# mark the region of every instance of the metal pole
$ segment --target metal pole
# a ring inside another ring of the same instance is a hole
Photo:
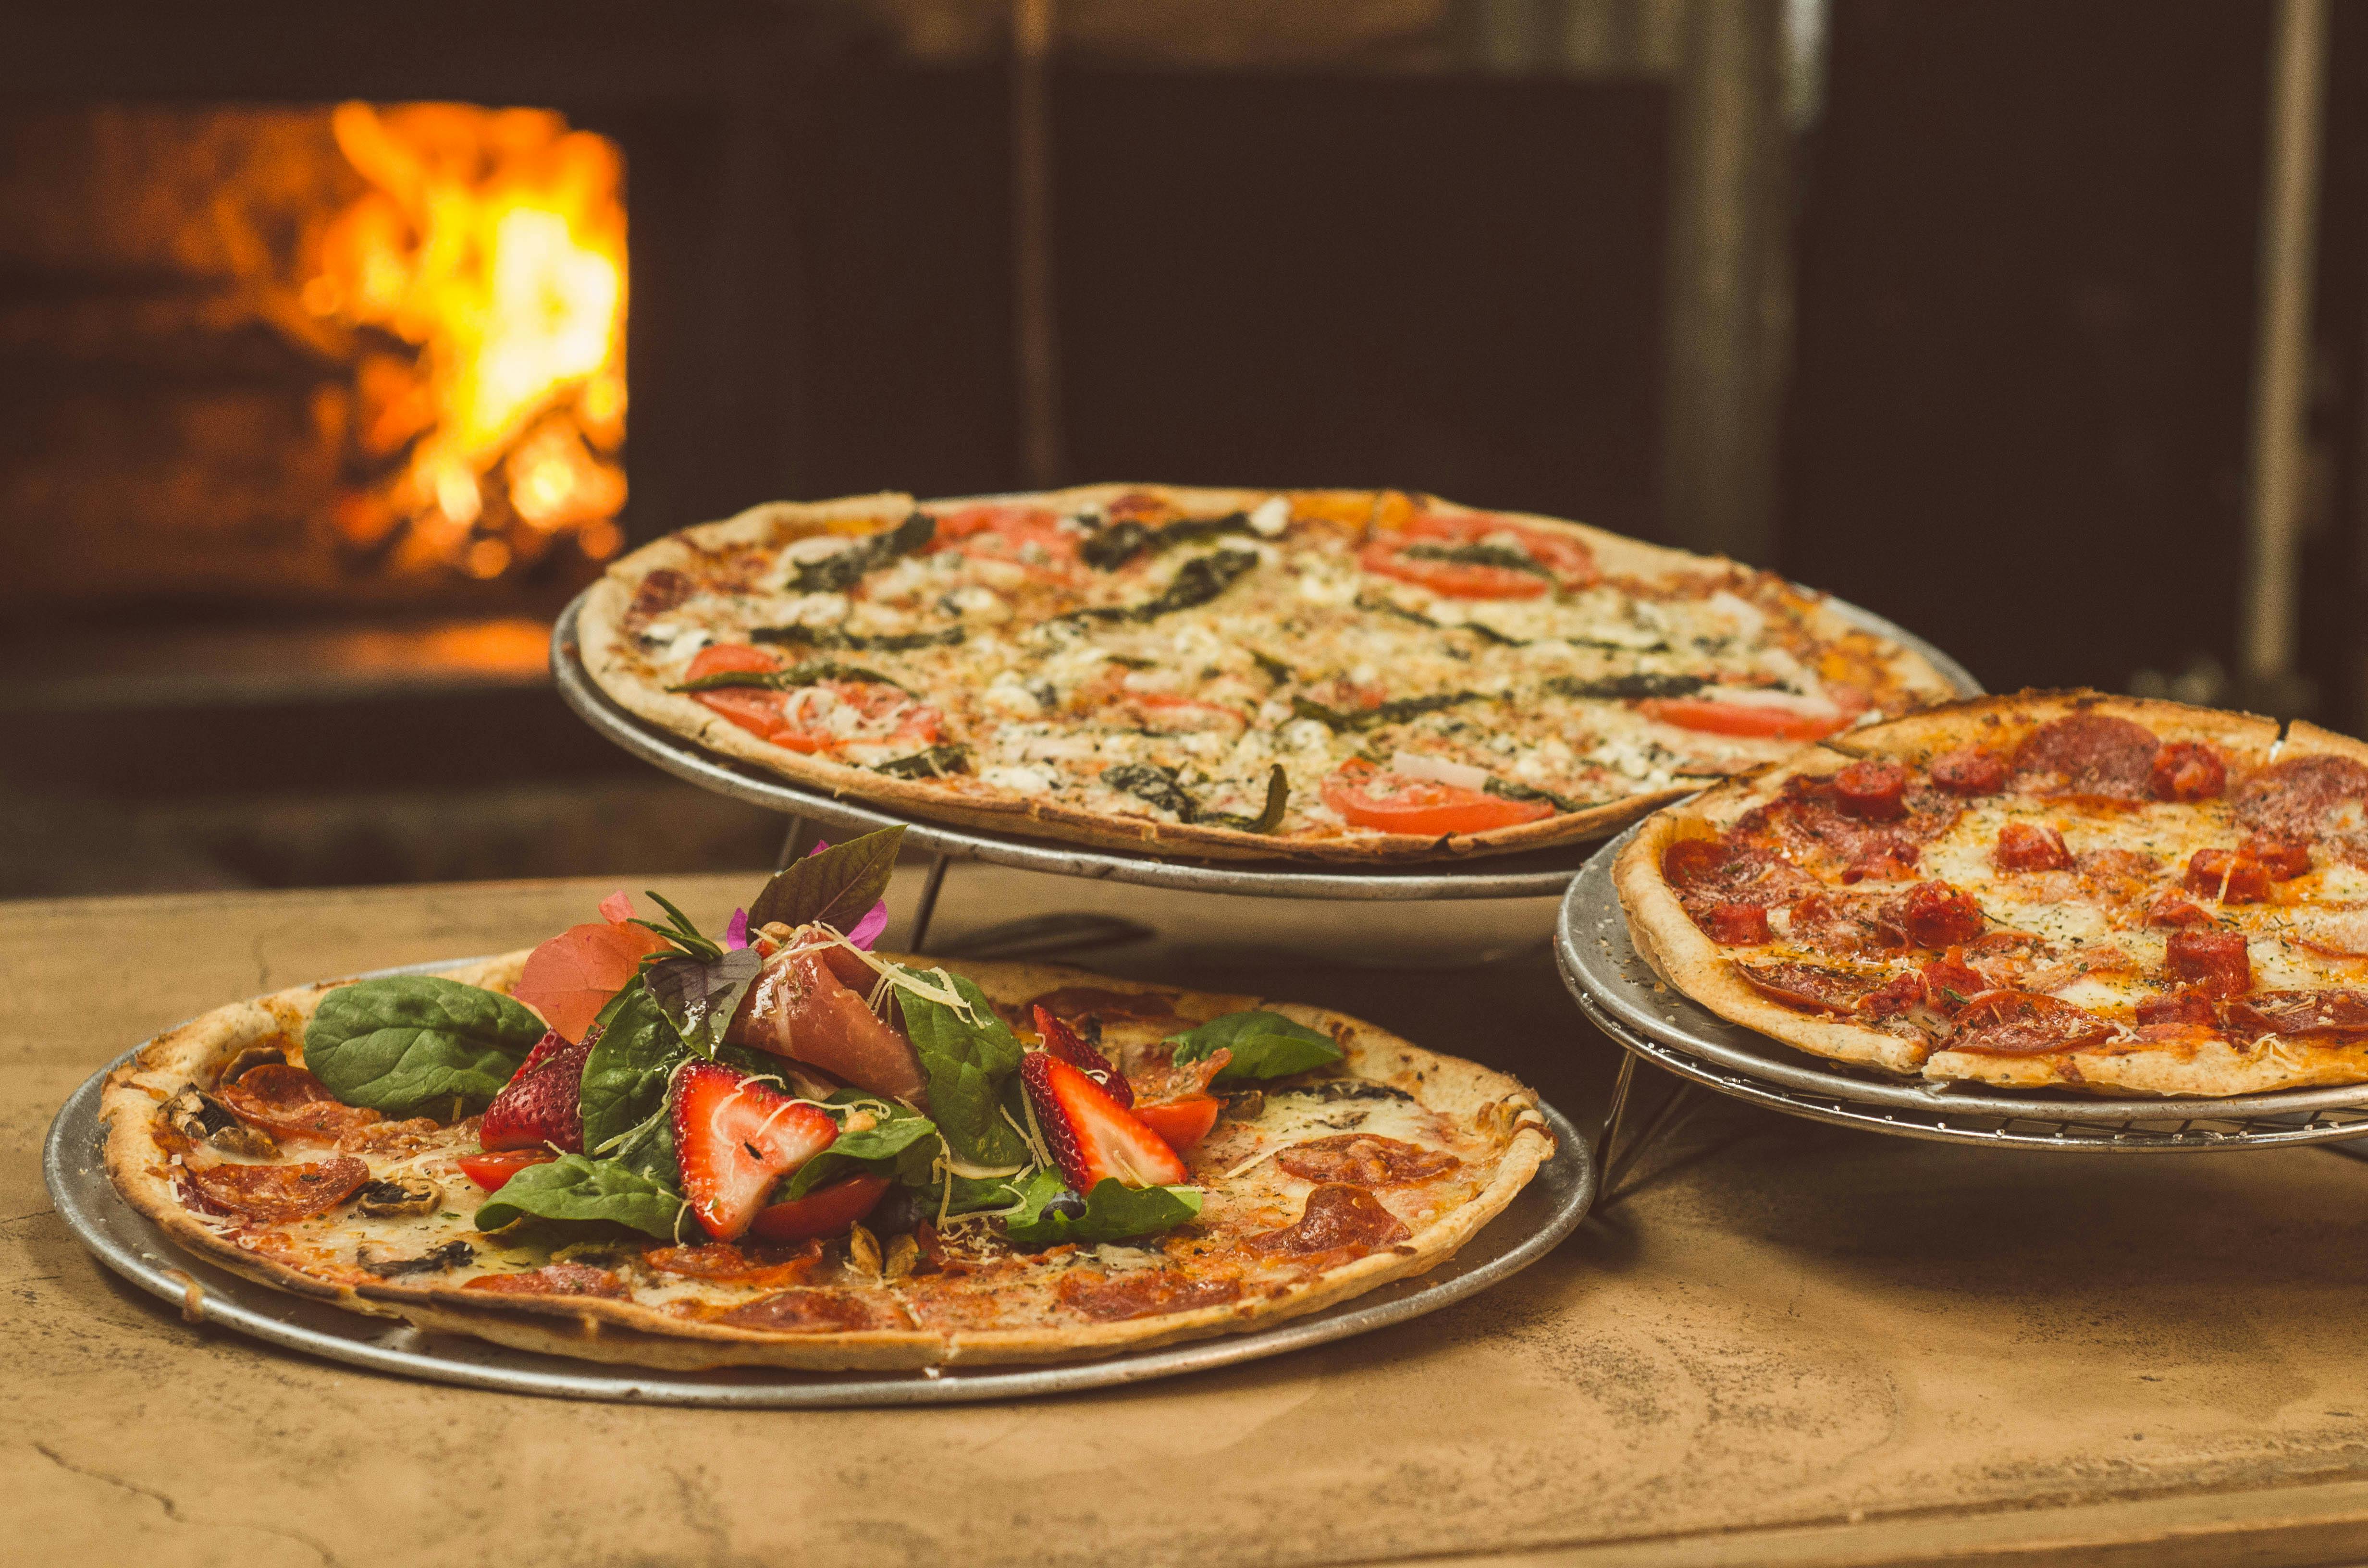
[[[1053,138],[1049,77],[1054,32],[1053,0],[1013,0],[1012,146],[1015,367],[1018,386],[1021,470],[1028,485],[1047,489],[1058,483],[1063,465],[1054,268]]]
[[[2310,364],[2310,330],[2328,10],[2327,0],[2279,0],[2271,53],[2269,120],[2258,270],[2258,317],[2252,411],[2248,563],[2239,655],[2248,703],[2289,715],[2306,699],[2296,670],[2300,514]]]
[[[800,849],[800,842],[806,830],[806,819],[802,816],[793,815],[789,818],[787,831],[773,869],[776,873],[785,869],[797,858]]]
[[[933,858],[926,877],[916,909],[911,936],[907,944],[908,949],[917,955],[923,950],[950,861],[950,857],[939,855]]]

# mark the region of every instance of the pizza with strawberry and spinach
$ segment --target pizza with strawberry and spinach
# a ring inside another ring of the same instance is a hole
[[[1808,1052],[1923,1080],[2121,1095],[2213,1096],[2368,1081],[2368,745],[2307,723],[2084,691],[2021,693],[1949,705],[1808,748],[1781,766],[1719,787],[1649,819],[1621,855],[1614,874],[1635,947],[1671,984],[1714,1012]]]
[[[1104,846],[1214,858],[1390,861],[1519,850],[1589,839],[1704,785],[1780,758],[1801,744],[1959,694],[1928,660],[1774,574],[1544,517],[1483,511],[1403,492],[1222,490],[1110,484],[1035,494],[922,503],[902,494],[762,507],[654,542],[620,562],[588,592],[575,627],[586,670],[622,708],[713,753],[805,785],[943,822]]]
[[[103,1101],[108,1169],[122,1195],[188,1250],[237,1273],[350,1309],[540,1351],[667,1367],[885,1368],[1079,1358],[1244,1329],[1323,1307],[1443,1261],[1509,1202],[1554,1148],[1534,1096],[1511,1078],[1317,1007],[1167,988],[1030,963],[948,963],[873,952],[900,828],[829,848],[780,874],[712,938],[655,894],[647,918],[622,894],[537,949],[461,968],[308,986],[223,1007],[152,1041],[109,1076]]]

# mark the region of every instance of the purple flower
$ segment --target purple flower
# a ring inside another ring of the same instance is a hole
[[[746,949],[748,945],[748,919],[746,908],[736,908],[727,924],[724,935],[724,946],[729,949]]]

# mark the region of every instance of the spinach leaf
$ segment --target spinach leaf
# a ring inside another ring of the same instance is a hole
[[[778,1192],[780,1201],[799,1198],[819,1187],[860,1171],[894,1177],[909,1186],[925,1187],[932,1184],[932,1166],[938,1152],[935,1123],[909,1108],[856,1090],[840,1090],[827,1103],[852,1110],[860,1107],[874,1118],[872,1126],[858,1132],[842,1130],[834,1142],[790,1175]]]
[[[1484,785],[1484,792],[1503,798],[1520,801],[1545,801],[1561,812],[1573,812],[1586,809],[1575,801],[1563,795],[1491,775]]]
[[[1154,530],[1133,518],[1120,521],[1090,536],[1080,546],[1079,553],[1087,564],[1108,573],[1145,551],[1159,551],[1185,543],[1204,540],[1226,533],[1255,534],[1246,513],[1237,511],[1217,518],[1185,518]]]
[[[1551,571],[1523,552],[1505,546],[1482,543],[1472,543],[1452,546],[1429,543],[1415,543],[1402,547],[1398,553],[1404,556],[1453,563],[1494,566],[1552,578]]]
[[[1238,578],[1259,564],[1260,557],[1255,552],[1228,549],[1186,561],[1162,592],[1145,603],[1125,607],[1094,607],[1072,612],[1064,619],[1147,622],[1173,611],[1191,608],[1215,599]]]
[[[871,765],[872,770],[888,776],[911,778],[939,778],[971,772],[971,755],[967,747],[957,743],[934,746],[920,752]]]
[[[850,839],[800,860],[775,875],[747,906],[751,929],[773,923],[797,926],[812,922],[827,923],[843,932],[850,929],[882,898],[892,877],[904,830],[901,824]]]
[[[405,976],[365,981],[334,989],[323,998],[305,1031],[305,1065],[343,1103],[403,1117],[458,1099],[468,1108],[482,1108],[507,1082],[545,1031],[544,1023],[524,1006],[500,994],[435,976]]]
[[[1172,1060],[1183,1063],[1204,1059],[1221,1047],[1232,1051],[1232,1060],[1212,1081],[1226,1083],[1281,1077],[1338,1062],[1345,1054],[1339,1046],[1323,1034],[1273,1012],[1261,1009],[1225,1015],[1167,1040],[1177,1045]]]
[[[1546,689],[1557,695],[1579,699],[1626,699],[1681,698],[1694,694],[1710,683],[1697,676],[1638,673],[1592,679],[1565,676],[1553,677],[1545,683]]]
[[[719,952],[712,960],[686,956],[660,960],[646,966],[640,977],[684,1042],[695,1053],[712,1059],[723,1043],[723,1036],[745,994],[762,967],[762,958],[751,948]]]
[[[960,645],[966,638],[966,629],[957,626],[934,631],[898,634],[867,635],[794,625],[755,629],[749,633],[752,642],[857,651],[906,652],[933,647]]]
[[[1388,700],[1375,707],[1350,711],[1333,708],[1296,694],[1292,699],[1295,716],[1315,720],[1333,731],[1361,733],[1467,702],[1494,699],[1487,694],[1469,691],[1457,691]]]
[[[1178,1187],[1131,1187],[1107,1177],[1082,1198],[1066,1188],[1055,1173],[1039,1171],[1020,1194],[1024,1208],[1005,1220],[1006,1233],[1014,1241],[1030,1246],[1047,1246],[1063,1243],[1094,1244],[1146,1236],[1171,1230],[1199,1216],[1203,1198],[1197,1188]]]
[[[1202,812],[1201,821],[1252,833],[1269,834],[1280,824],[1286,812],[1289,796],[1288,778],[1281,765],[1276,764],[1271,767],[1268,780],[1266,796],[1260,812],[1254,816],[1242,813],[1212,812]]]
[[[745,687],[776,690],[791,690],[829,679],[882,685],[901,690],[908,689],[885,675],[871,669],[829,659],[807,659],[785,670],[738,670],[720,672],[666,688],[673,692],[694,692],[723,688]]]
[[[602,1030],[586,1061],[580,1096],[585,1149],[598,1155],[653,1117],[663,1107],[667,1082],[675,1067],[689,1055],[678,1032],[646,983],[638,979],[620,991],[599,1016]]]
[[[631,1168],[625,1162],[567,1154],[554,1161],[526,1167],[517,1173],[476,1211],[473,1222],[479,1231],[492,1231],[529,1216],[550,1220],[613,1222],[664,1239],[673,1239],[684,1201],[673,1188]]]
[[[996,1016],[985,994],[969,979],[953,976],[953,984],[968,1004],[969,1019],[952,1008],[899,987],[894,994],[927,1078],[931,1113],[955,1160],[973,1165],[997,1167],[1020,1165],[1030,1157],[1026,1142],[1000,1109],[1000,1095],[1007,1084],[1014,1084],[1023,1052],[1017,1039]]]
[[[936,519],[916,509],[896,527],[860,538],[850,545],[819,561],[801,564],[788,586],[798,593],[840,592],[856,585],[865,574],[924,546],[935,536]]]

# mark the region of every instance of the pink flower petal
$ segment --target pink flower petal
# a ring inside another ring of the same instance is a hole
[[[746,908],[736,908],[726,926],[724,946],[731,950],[748,947],[748,917]]]
[[[598,913],[611,924],[620,924],[633,918],[634,910],[632,901],[624,891],[619,890],[601,901],[598,905]]]
[[[809,858],[821,853],[830,847],[828,841],[818,839],[809,850]]]
[[[846,935],[849,944],[868,951],[884,930],[888,916],[886,902],[882,900],[872,907]]]

